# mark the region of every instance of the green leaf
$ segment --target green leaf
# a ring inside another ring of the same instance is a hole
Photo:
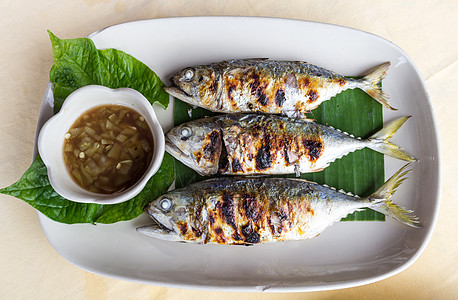
[[[163,90],[164,84],[156,74],[144,64],[130,55],[115,49],[110,49],[98,50],[90,39],[85,38],[69,39],[59,39],[49,31],[48,32],[52,44],[54,65],[52,67],[50,73],[50,79],[54,86],[54,113],[58,112],[67,96],[75,90],[84,86],[93,84],[105,86],[111,88],[119,88],[123,87],[132,88],[143,94],[152,104],[156,102],[167,108],[169,101],[169,95]]]
[[[0,189],[0,193],[10,195],[23,200],[51,219],[58,222],[70,224],[79,223],[103,223],[107,224],[122,221],[130,220],[140,215],[143,211],[143,207],[149,202],[158,197],[167,191],[174,179],[174,160],[169,154],[165,153],[163,161],[159,170],[148,182],[145,188],[136,196],[130,200],[122,203],[109,205],[80,203],[74,202],[66,199],[55,192],[50,183],[47,174],[47,169],[40,157],[37,157],[29,168],[17,182],[6,188]]]
[[[344,91],[330,100],[323,103],[309,114],[308,118],[316,119],[316,122],[337,128],[359,137],[367,137],[383,127],[382,106],[360,89]],[[314,173],[302,174],[301,178],[335,187],[360,196],[368,196],[384,183],[384,155],[369,149],[362,149],[354,152],[334,162],[323,171]],[[213,113],[200,108],[194,109],[179,100],[175,99],[174,115],[175,125],[194,119],[214,115]],[[175,165],[176,179],[176,188],[183,187],[191,183],[206,179],[177,161]],[[349,215],[344,221],[355,220],[361,221],[384,220],[384,214],[368,209]],[[281,177],[295,177],[295,174]],[[192,116],[187,115],[190,108]]]

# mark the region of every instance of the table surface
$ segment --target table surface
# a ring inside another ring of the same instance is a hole
[[[458,209],[458,194],[455,189],[458,165],[454,155],[453,144],[457,137],[455,129],[457,108],[454,96],[458,94],[458,84],[455,76],[458,72],[458,2],[454,0],[402,1],[275,1],[268,0],[222,1],[189,0],[185,1],[166,0],[146,1],[120,0],[46,1],[17,0],[2,2],[0,13],[2,44],[0,48],[0,154],[0,188],[16,182],[31,163],[35,130],[42,97],[49,79],[49,71],[52,65],[52,53],[46,29],[52,30],[57,36],[64,38],[82,37],[106,26],[134,20],[180,16],[225,15],[278,17],[323,22],[346,26],[373,33],[393,42],[405,51],[414,61],[427,85],[439,127],[442,159],[442,196],[438,221],[431,239],[424,252],[413,265],[406,270],[390,278],[364,286],[333,291],[283,294],[267,293],[247,293],[200,291],[152,286],[122,281],[96,275],[80,269],[64,259],[51,247],[41,229],[36,212],[32,207],[13,197],[1,195],[0,262],[0,299],[192,299],[210,298],[229,299],[290,299],[342,297],[348,298],[363,297],[382,298],[449,299],[458,297],[458,272],[457,227],[453,216]]]

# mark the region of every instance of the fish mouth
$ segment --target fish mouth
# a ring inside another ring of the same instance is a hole
[[[186,154],[177,146],[173,143],[167,135],[165,135],[165,150],[173,156],[177,158],[177,159],[181,158],[185,158],[190,159],[190,156]]]
[[[166,225],[159,220],[156,216],[156,211],[157,211],[154,207],[150,206],[151,207],[146,206],[144,210],[154,222],[153,224],[148,225],[148,226],[153,228],[162,230],[168,232],[174,232],[173,228],[171,228]]]
[[[192,96],[187,93],[176,86],[171,86],[167,87],[164,87],[164,90],[170,95],[178,99],[194,106],[195,104],[196,106],[196,102]]]

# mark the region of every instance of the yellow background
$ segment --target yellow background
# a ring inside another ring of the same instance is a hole
[[[91,0],[72,1],[52,0],[41,1],[21,0],[2,0],[0,6],[0,154],[0,187],[5,187],[18,180],[31,163],[36,123],[43,94],[49,79],[49,71],[52,65],[52,54],[47,29],[62,38],[82,37],[104,27],[133,20],[179,16],[225,15],[281,17],[337,24],[373,33],[391,41],[404,50],[414,61],[427,85],[439,127],[442,159],[442,194],[439,218],[430,242],[421,256],[411,267],[399,274],[379,282],[360,287],[325,292],[280,294],[268,293],[247,293],[200,291],[151,286],[121,281],[92,274],[78,268],[61,257],[49,244],[41,229],[35,210],[25,203],[10,196],[0,195],[0,299],[247,299],[320,299],[335,298],[410,299],[458,299],[458,246],[457,216],[458,205],[457,180],[458,166],[456,156],[457,130],[458,60],[458,0],[396,1],[283,1],[279,0],[237,1],[171,0],[167,1]]]

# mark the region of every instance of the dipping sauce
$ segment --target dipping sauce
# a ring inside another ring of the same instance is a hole
[[[73,124],[66,134],[63,149],[64,160],[69,174],[78,185],[90,192],[108,194],[125,190],[137,182],[145,172],[151,161],[153,154],[153,138],[150,128],[142,115],[130,108],[119,105],[103,105],[92,108],[81,115]]]

